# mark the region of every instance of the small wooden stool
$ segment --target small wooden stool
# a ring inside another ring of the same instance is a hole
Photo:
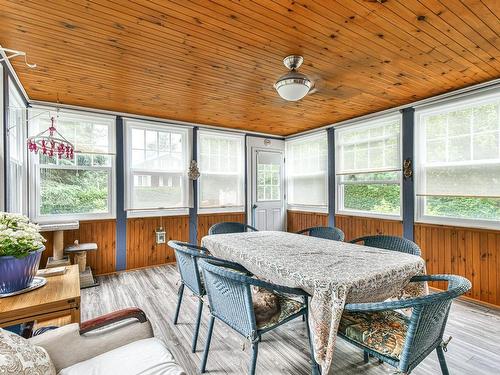
[[[85,288],[99,285],[99,283],[94,279],[91,268],[86,265],[87,251],[96,251],[98,248],[96,243],[84,243],[80,244],[76,240],[74,244],[64,248],[64,254],[73,254],[73,263],[78,265],[80,276],[80,286],[82,289]]]

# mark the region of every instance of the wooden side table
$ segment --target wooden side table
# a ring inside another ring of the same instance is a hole
[[[80,283],[79,278],[78,265],[67,266],[65,274],[56,276],[47,277],[47,284],[41,288],[22,294],[10,297],[4,298],[0,300],[0,327],[10,326],[30,321],[47,320],[70,315],[71,323],[80,323]]]

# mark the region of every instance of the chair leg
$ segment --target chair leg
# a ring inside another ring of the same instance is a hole
[[[196,348],[199,331],[201,318],[203,305],[203,301],[200,297],[198,307],[197,319],[194,333],[193,337],[192,348],[192,352],[194,353],[196,352]]]
[[[205,345],[205,347],[201,364],[201,373],[205,373],[206,371],[206,366],[208,355],[211,340],[212,336],[215,319],[215,317],[211,316],[210,319],[208,329],[207,339]]]
[[[258,349],[259,339],[252,344],[252,356],[249,369],[249,375],[253,375],[255,374],[257,358],[258,354]]]
[[[321,374],[321,370],[315,359],[314,354],[313,342],[309,326],[308,316],[308,313],[304,314],[305,319],[309,345],[311,356],[312,375],[319,375]]]
[[[364,352],[364,362],[365,364],[369,362],[369,353],[365,351]]]
[[[308,296],[303,296],[303,303],[304,303],[307,308],[308,306]],[[305,313],[302,317],[302,321],[304,322],[306,321],[306,317]]]
[[[181,284],[178,291],[178,298],[176,310],[174,318],[174,325],[176,325],[178,320],[178,317],[182,300],[184,288],[184,284],[181,283]]]
[[[449,373],[445,358],[443,348],[440,346],[439,345],[436,349],[441,369],[443,375],[449,375]]]

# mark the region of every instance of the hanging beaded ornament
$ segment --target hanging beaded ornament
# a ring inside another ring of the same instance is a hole
[[[36,153],[40,152],[45,155],[52,157],[57,156],[60,160],[63,156],[67,159],[74,159],[74,145],[70,142],[56,130],[54,117],[51,117],[51,126],[44,131],[34,136],[28,138],[27,142],[29,151]]]

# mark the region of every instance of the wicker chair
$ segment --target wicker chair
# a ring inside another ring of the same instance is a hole
[[[206,248],[183,242],[170,240],[167,244],[174,249],[179,273],[181,278],[181,283],[178,292],[178,300],[174,320],[174,325],[177,324],[185,286],[199,299],[197,317],[192,344],[192,353],[196,351],[197,340],[198,336],[203,305],[203,297],[206,293],[205,289],[198,266],[198,259],[203,258],[218,260],[209,255]],[[240,266],[234,263],[230,263],[236,267]]]
[[[209,229],[208,234],[211,235],[217,234],[238,233],[250,231],[258,231],[257,229],[247,224],[236,222],[222,222],[212,225]]]
[[[452,300],[468,291],[471,286],[470,281],[461,276],[449,275],[429,275],[412,277],[411,282],[434,281],[448,281],[448,290],[420,297],[397,301],[373,303],[347,304],[339,327],[339,335],[365,351],[365,362],[368,362],[368,354],[388,363],[397,368],[399,373],[408,374],[429,354],[436,349],[442,373],[448,375],[448,371],[444,355],[450,339],[443,341],[443,336]],[[412,308],[412,312],[410,317],[394,310]]]
[[[338,241],[344,241],[345,236],[342,230],[338,228],[334,227],[327,227],[317,226],[319,227],[313,227],[304,229],[295,233],[302,234],[306,233],[310,236],[320,238],[328,239]]]
[[[412,241],[401,237],[381,235],[376,235],[372,236],[366,236],[355,239],[349,242],[354,243],[363,242],[365,246],[375,247],[378,248],[397,251],[419,256],[421,255],[421,251],[418,245]]]
[[[208,330],[208,335],[201,365],[201,373],[205,372],[215,318],[220,320],[250,341],[252,348],[252,356],[249,368],[249,374],[255,374],[259,343],[261,339],[261,335],[295,318],[308,314],[308,308],[307,304],[285,297],[284,294],[296,296],[308,296],[303,290],[276,285],[252,278],[227,264],[216,264],[213,260],[203,259],[200,264],[207,291],[211,315]],[[252,294],[252,287],[257,287],[277,293],[280,303],[280,309],[279,316],[266,323],[257,323],[254,311],[254,302]],[[307,330],[311,352],[313,374],[317,374],[318,368],[314,360],[312,345],[308,324]]]

